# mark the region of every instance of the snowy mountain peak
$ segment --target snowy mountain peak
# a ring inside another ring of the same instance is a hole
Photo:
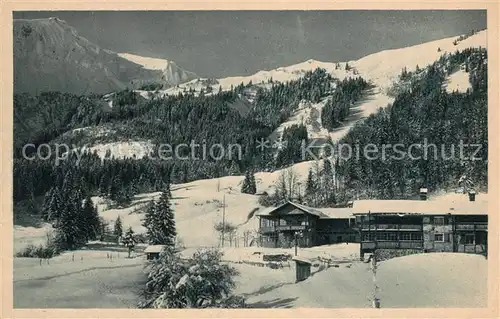
[[[148,57],[141,56],[127,53],[118,53],[119,56],[137,64],[142,65],[145,69],[156,70],[162,70],[166,68],[171,62],[167,60],[163,59]]]

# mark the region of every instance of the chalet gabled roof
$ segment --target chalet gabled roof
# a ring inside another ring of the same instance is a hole
[[[352,215],[351,208],[315,208],[296,203],[289,201],[277,206],[268,208],[259,213],[255,214],[258,216],[270,216],[276,211],[287,205],[292,205],[300,210],[323,219],[334,218],[348,218]]]
[[[144,251],[146,253],[159,253],[163,251],[166,246],[167,245],[148,245]]]

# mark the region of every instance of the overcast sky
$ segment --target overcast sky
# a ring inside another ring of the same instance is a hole
[[[276,68],[312,59],[323,61],[348,61],[382,50],[407,46],[486,28],[486,11],[271,11],[215,11],[195,12],[177,11],[163,12],[159,11],[127,12],[122,11],[78,12],[15,12],[13,18],[33,18],[58,17],[77,29],[80,35],[102,47],[110,50],[173,60],[184,69],[192,71],[203,77],[218,77],[253,74],[259,70]]]

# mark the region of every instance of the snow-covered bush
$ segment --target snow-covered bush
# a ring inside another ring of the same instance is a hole
[[[145,301],[138,306],[142,308],[206,308],[210,307],[227,308],[244,307],[244,298],[230,295],[235,286],[233,277],[239,273],[233,268],[221,262],[222,252],[213,250],[199,250],[191,258],[183,260],[171,250],[164,251],[158,260],[152,263],[144,293]]]

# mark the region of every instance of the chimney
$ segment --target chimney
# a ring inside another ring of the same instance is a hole
[[[348,201],[347,203],[347,207],[350,208],[354,207],[353,206],[353,201]]]
[[[470,201],[472,202],[476,200],[475,199],[476,194],[475,190],[471,190],[468,192],[469,200]]]
[[[423,201],[427,200],[427,196],[428,190],[427,188],[420,188],[420,200],[424,200]]]

